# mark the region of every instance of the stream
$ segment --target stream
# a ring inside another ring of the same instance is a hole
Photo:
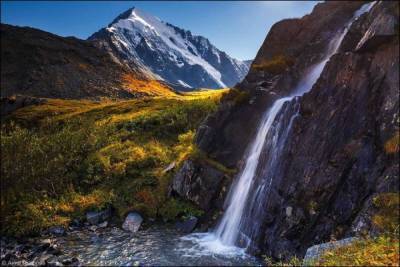
[[[247,266],[262,265],[262,261],[243,252],[243,250],[233,247],[230,251],[224,250],[223,253],[217,253],[198,243],[192,236],[201,235],[201,233],[186,236],[177,232],[174,228],[158,226],[153,226],[145,230],[141,230],[134,234],[126,232],[116,227],[103,229],[95,232],[86,229],[82,230],[69,232],[67,236],[60,237],[56,238],[55,243],[65,256],[77,258],[82,265],[103,265],[146,266],[151,265],[174,266],[178,265],[193,266],[205,265],[212,266]]]

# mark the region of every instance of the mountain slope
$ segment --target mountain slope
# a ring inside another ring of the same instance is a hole
[[[129,69],[112,59],[109,54],[97,48],[90,42],[70,37],[66,38],[32,28],[11,26],[1,23],[1,97],[7,97],[17,94],[36,97],[59,98],[96,98],[101,97],[128,98],[149,95],[175,94],[168,87],[155,81],[150,81],[145,74],[138,69],[133,67]]]
[[[219,88],[232,86],[243,79],[248,70],[248,64],[232,58],[212,45],[209,40],[201,36],[196,36],[187,31],[165,22],[136,8],[132,8],[118,16],[111,24],[92,35],[89,39],[118,58],[121,62],[125,62],[129,65],[136,61],[143,68],[155,74],[162,79],[182,89],[199,88]]]

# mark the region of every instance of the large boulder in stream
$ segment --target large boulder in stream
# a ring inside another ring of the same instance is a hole
[[[398,146],[390,146],[391,140],[398,140],[399,126],[399,41],[398,28],[399,2],[381,1],[370,6],[370,10],[358,17],[351,25],[336,53],[330,58],[316,82],[308,93],[284,104],[271,127],[278,130],[276,136],[268,136],[261,152],[249,196],[257,202],[257,207],[246,207],[244,215],[250,227],[243,227],[241,236],[251,236],[249,252],[262,254],[281,260],[304,256],[308,247],[313,245],[357,235],[361,224],[364,231],[369,231],[374,210],[372,199],[379,194],[399,191],[399,155]],[[196,137],[197,147],[211,159],[233,169],[242,170],[247,155],[246,150],[253,140],[261,119],[277,99],[290,95],[303,77],[307,77],[309,68],[323,59],[332,39],[337,37],[360,7],[367,2],[357,1],[329,1],[315,5],[312,13],[301,18],[284,20],[275,24],[271,29],[257,55],[247,76],[228,96],[224,97],[218,110],[206,119]],[[216,210],[224,210],[217,200],[230,184],[212,181],[204,170],[213,167],[206,162],[189,162],[190,168],[185,163],[173,181],[175,193],[200,205],[195,199],[205,199],[208,214],[215,214]],[[285,137],[277,154],[271,150],[270,141],[284,133]],[[272,173],[268,166],[271,161],[275,162]]]
[[[122,228],[127,231],[129,231],[133,233],[138,231],[140,227],[143,220],[143,219],[140,214],[139,214],[135,212],[130,212],[125,219],[124,224],[123,222]]]

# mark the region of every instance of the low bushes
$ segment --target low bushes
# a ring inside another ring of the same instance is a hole
[[[318,266],[387,266],[398,266],[399,262],[399,239],[397,238],[384,235],[376,238],[371,238],[355,241],[352,244],[334,249],[325,253],[315,265]]]

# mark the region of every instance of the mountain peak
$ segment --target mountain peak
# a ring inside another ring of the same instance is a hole
[[[130,17],[132,13],[135,8],[136,7],[132,7],[130,8],[117,16],[108,26],[109,27],[114,24],[118,22],[119,20],[123,20],[128,18]]]
[[[136,62],[169,83],[178,85],[178,90],[182,87],[189,88],[219,88],[232,86],[241,80],[246,74],[248,70],[248,65],[243,62],[232,58],[212,45],[206,37],[192,35],[190,31],[177,27],[139,9],[133,7],[118,16],[108,27],[89,37],[90,40],[102,40],[107,42],[116,55],[116,57],[122,58],[124,62]]]
[[[158,18],[150,14],[149,14],[142,10],[135,7],[133,7],[122,13],[116,18],[112,22],[112,23],[108,25],[108,28],[123,28],[128,29],[141,28],[148,28],[153,29],[160,24],[164,23]]]

